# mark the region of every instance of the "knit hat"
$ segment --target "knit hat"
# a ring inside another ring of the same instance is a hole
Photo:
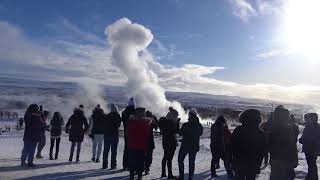
[[[133,98],[129,98],[131,99],[128,101],[128,106],[136,106],[136,103],[134,99]]]

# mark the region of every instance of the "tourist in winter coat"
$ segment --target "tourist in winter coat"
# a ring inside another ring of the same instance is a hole
[[[170,107],[168,113],[165,118],[163,117],[159,119],[159,123],[158,123],[162,136],[162,144],[164,152],[164,154],[162,160],[162,169],[161,178],[166,177],[167,177],[166,172],[166,165],[168,169],[168,178],[174,178],[173,174],[172,173],[172,160],[174,156],[176,148],[178,144],[176,135],[179,131],[179,126],[180,118],[179,120],[177,111]]]
[[[299,127],[297,124],[296,120],[293,114],[291,114],[289,120],[289,126],[290,124],[292,128],[294,133],[295,139],[295,141],[297,144],[298,136],[300,134]]]
[[[51,128],[51,133],[50,131],[51,136],[50,143],[50,151],[49,156],[50,154],[50,160],[52,160],[53,158],[53,151],[54,145],[56,142],[56,150],[54,159],[57,159],[58,159],[59,149],[61,137],[62,132],[62,128],[64,125],[64,121],[60,113],[61,112],[55,112],[52,119],[51,120],[50,124]]]
[[[110,106],[111,112],[106,115],[106,120],[104,126],[103,125],[104,131],[104,142],[103,161],[103,169],[107,169],[108,165],[108,155],[111,148],[111,169],[116,169],[117,165],[117,150],[119,139],[119,128],[121,124],[121,118],[118,112],[118,108],[115,104],[111,104]]]
[[[231,142],[231,133],[228,128],[225,118],[223,116],[219,116],[215,122],[211,127],[211,141],[210,146],[212,155],[211,168],[211,176],[213,177],[217,177],[216,171],[216,167],[219,162],[220,158],[224,161],[224,165],[227,172],[229,178],[233,178],[233,173],[231,169],[231,146],[230,148]]]
[[[88,128],[88,123],[83,111],[82,109],[76,108],[74,111],[74,112],[69,119],[66,125],[66,133],[69,133],[69,141],[72,141],[69,159],[70,163],[71,162],[73,158],[73,155],[74,151],[76,145],[77,147],[76,163],[77,162],[79,162],[79,158],[81,149],[81,144],[84,138],[84,133]]]
[[[232,166],[235,172],[235,180],[254,180],[257,174],[260,174],[260,167],[265,153],[266,143],[264,132],[258,127],[261,121],[261,116],[259,111],[254,109],[250,109],[243,112],[240,116],[239,120],[243,125],[239,126],[233,131],[231,139],[232,159]]]
[[[90,118],[89,127],[89,133],[91,137],[92,135],[93,141],[92,152],[92,156],[91,160],[94,162],[99,163],[100,161],[100,157],[102,149],[102,145],[104,140],[104,127],[106,119],[106,115],[104,113],[103,109],[98,106],[93,110],[93,112]]]
[[[30,168],[35,166],[33,162],[35,150],[38,142],[40,141],[41,131],[42,125],[41,118],[41,114],[39,110],[39,106],[36,104],[31,104],[27,109],[25,114],[24,116],[25,128],[23,140],[24,142],[21,158],[21,166],[25,166],[26,164],[26,159],[28,160],[28,164],[27,164]]]
[[[154,140],[153,130],[157,130],[158,128],[158,121],[156,117],[149,111],[146,112],[146,117],[150,118],[152,120],[151,122],[150,135],[148,147],[149,147],[147,153],[146,152],[145,169],[145,175],[148,175],[150,170],[150,167],[152,163],[153,157],[153,150],[155,149],[155,145]]]
[[[267,144],[268,144],[269,137],[271,133],[272,127],[272,125],[273,111],[270,115],[269,119],[265,122],[263,122],[260,126],[260,127],[263,131],[265,135]],[[269,163],[269,153],[268,146],[266,146],[266,148],[264,158],[264,164],[266,167]]]
[[[36,158],[41,159],[39,158],[43,158],[43,155],[42,157],[41,153],[43,149],[46,144],[46,139],[45,132],[49,126],[48,127],[46,123],[49,115],[49,112],[47,111],[43,111],[41,110],[42,114],[41,118],[42,120],[42,124],[40,140],[38,144],[37,153]],[[41,109],[43,108],[39,108]]]
[[[203,131],[203,127],[200,123],[197,114],[194,110],[190,110],[189,115],[188,122],[183,124],[180,130],[179,129],[179,133],[182,137],[182,141],[178,156],[179,174],[179,175],[178,179],[183,180],[184,178],[184,160],[187,155],[189,155],[189,180],[193,179],[195,167],[195,163],[196,155],[199,150],[199,146],[200,136],[202,135]]]
[[[122,113],[122,121],[124,129],[124,143],[125,141],[123,156],[123,160],[122,165],[123,163],[123,169],[126,170],[127,170],[128,164],[128,135],[126,133],[127,126],[130,115],[132,115],[135,111],[135,106],[136,104],[134,99],[132,98],[130,98],[130,99],[127,106],[123,112]]]
[[[142,179],[142,172],[144,171],[145,159],[145,155],[148,150],[148,145],[151,134],[150,135],[151,123],[151,119],[146,117],[144,108],[137,108],[135,111],[134,115],[131,115],[128,122],[127,126],[128,142],[128,168],[130,172],[130,179],[134,179],[135,174],[139,175],[138,176],[138,179]]]
[[[319,143],[320,135],[320,125],[317,123],[318,119],[318,115],[315,113],[309,113],[307,117],[309,119],[305,119],[306,125],[305,123],[305,128],[301,137],[299,141],[302,145],[303,143],[302,150],[305,153],[306,159],[308,166],[308,173],[306,177],[306,180],[318,180],[318,170],[316,160],[317,162],[317,156],[319,156],[320,154],[320,141]]]
[[[289,111],[282,106],[278,106],[274,112],[274,119],[272,123],[272,130],[268,141],[268,145],[270,152],[270,159],[271,169],[270,180],[293,180],[295,174],[294,169],[298,164],[298,160],[296,142],[296,136],[293,127],[289,123]]]

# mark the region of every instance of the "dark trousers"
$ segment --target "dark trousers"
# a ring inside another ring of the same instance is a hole
[[[103,165],[107,167],[108,161],[108,155],[111,148],[111,168],[115,168],[117,165],[117,159],[116,161],[117,155],[117,150],[119,139],[119,137],[104,137],[104,142],[103,159]]]
[[[306,180],[318,180],[318,171],[316,162],[317,158],[317,155],[309,154],[305,154],[307,163],[308,165],[308,173],[306,177]]]
[[[51,138],[50,141],[50,152],[49,154],[51,159],[52,159],[53,153],[54,144],[56,143],[56,147],[55,158],[56,159],[58,158],[59,150],[60,142],[61,138],[60,137],[58,138]]]
[[[46,138],[45,134],[41,134],[39,144],[38,142],[37,155],[38,157],[41,156],[41,153],[43,149],[46,144]]]
[[[123,163],[123,168],[126,169],[128,168],[128,139],[127,135],[124,135],[124,143],[125,141],[123,156],[123,160],[122,165]]]
[[[195,167],[195,162],[197,151],[193,150],[183,149],[185,148],[180,148],[178,156],[179,175],[180,176],[183,180],[184,174],[184,160],[187,155],[189,156],[189,179],[193,179]]]
[[[77,162],[79,160],[81,148],[81,143],[83,142],[72,142],[70,151],[70,155],[69,160],[72,160],[73,158],[74,151],[75,149],[76,144],[77,146],[77,150],[76,154],[77,152],[76,158]]]
[[[27,158],[28,159],[28,163],[30,164],[33,163],[33,162],[35,151],[37,144],[37,143],[25,140],[24,143],[24,144],[21,157],[21,161],[24,162],[25,162]]]
[[[168,172],[168,176],[172,176],[172,160],[174,156],[176,148],[176,146],[172,147],[170,147],[168,148],[164,147],[164,155],[162,159],[162,173],[163,175],[166,174],[166,166],[167,164]]]
[[[222,153],[216,152],[212,147],[211,149],[212,156],[211,167],[211,176],[216,175],[216,165],[219,164],[220,158],[224,161],[224,165],[228,175],[232,177],[233,175],[233,173],[231,169],[231,154],[229,150],[226,151],[224,156]]]
[[[256,171],[253,167],[251,171],[237,170],[235,172],[235,180],[255,180],[256,176]]]
[[[150,150],[146,152],[145,165],[145,170],[148,171],[150,170],[150,166],[151,166],[153,158],[153,149]]]

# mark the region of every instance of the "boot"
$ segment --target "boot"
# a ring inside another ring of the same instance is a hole
[[[73,157],[73,153],[71,153],[69,157],[69,162],[72,162]]]
[[[172,161],[168,161],[167,163],[168,173],[168,179],[173,179],[176,177],[173,176],[172,169]]]
[[[77,162],[81,161],[79,160],[79,156],[77,154],[76,158],[76,162]]]
[[[58,159],[58,153],[55,154],[55,159]]]
[[[130,171],[130,180],[134,180],[135,173],[133,172],[135,171]]]
[[[107,169],[108,165],[107,163],[103,163],[102,169]]]
[[[162,169],[161,178],[167,177],[166,174],[166,161],[164,160],[162,160]]]

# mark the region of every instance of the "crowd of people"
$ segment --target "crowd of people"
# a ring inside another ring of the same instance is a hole
[[[71,144],[69,162],[73,161],[73,155],[76,147],[76,162],[80,161],[81,144],[86,133],[92,138],[92,161],[99,164],[103,146],[102,169],[107,169],[110,163],[110,169],[118,168],[117,159],[117,150],[119,139],[119,128],[123,123],[124,133],[124,145],[122,169],[130,172],[130,179],[138,178],[142,180],[143,174],[148,175],[150,170],[155,145],[153,131],[159,129],[162,136],[163,157],[161,164],[161,178],[184,180],[184,159],[188,154],[189,166],[188,179],[194,179],[196,153],[200,150],[199,144],[203,129],[196,110],[189,110],[187,123],[180,124],[179,113],[171,106],[166,116],[158,119],[149,111],[141,107],[136,107],[135,101],[131,97],[126,108],[121,114],[115,104],[110,104],[110,112],[106,114],[99,104],[94,109],[88,123],[82,105],[75,109],[65,125],[65,132],[69,134],[69,140]],[[250,109],[241,113],[239,119],[240,125],[231,132],[228,127],[227,121],[223,116],[219,116],[211,126],[211,141],[210,145],[212,156],[210,171],[213,178],[218,176],[216,170],[220,168],[220,158],[223,162],[228,178],[238,180],[254,180],[260,172],[261,168],[270,164],[271,168],[270,180],[293,180],[295,176],[295,169],[298,165],[297,141],[302,144],[308,166],[307,180],[318,180],[316,159],[320,152],[320,126],[317,122],[318,118],[317,113],[309,113],[304,115],[305,126],[301,138],[298,140],[299,128],[289,110],[280,105],[276,108],[267,121],[262,123],[262,116],[258,110]],[[43,158],[41,153],[45,143],[45,131],[49,130],[51,135],[50,146],[50,160],[58,159],[61,136],[64,125],[64,120],[59,112],[55,112],[49,124],[46,123],[49,113],[36,104],[32,104],[27,108],[24,118],[25,125],[24,142],[21,158],[21,166],[35,167],[33,160],[36,148],[38,146],[36,158]],[[173,175],[172,166],[172,161],[179,142],[181,143],[178,153],[178,163],[179,173],[177,177]],[[109,151],[111,151],[111,159],[109,163]],[[53,150],[55,145],[56,147],[54,157]],[[183,138],[179,141],[177,135]]]

